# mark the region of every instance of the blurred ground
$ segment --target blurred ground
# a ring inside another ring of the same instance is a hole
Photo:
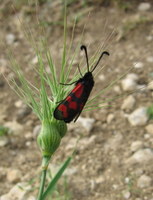
[[[143,121],[134,125],[128,118],[132,112],[139,108],[148,107],[152,102],[152,88],[151,84],[153,73],[152,67],[153,63],[153,6],[151,1],[143,5],[138,1],[118,1],[113,2],[96,0],[94,3],[87,1],[70,1],[68,8],[68,38],[70,38],[73,25],[74,16],[79,16],[77,26],[75,31],[73,48],[75,48],[81,36],[84,24],[86,24],[83,43],[89,45],[89,55],[93,55],[99,45],[104,43],[104,49],[110,51],[110,57],[104,60],[106,65],[104,69],[96,73],[96,84],[93,93],[102,89],[124,74],[134,73],[134,81],[135,85],[126,93],[132,93],[129,101],[129,94],[123,95],[126,92],[124,86],[126,84],[119,80],[98,100],[111,99],[119,95],[120,97],[110,102],[111,107],[82,113],[83,119],[69,125],[69,131],[63,140],[59,149],[55,154],[52,163],[59,164],[65,160],[68,155],[72,152],[78,137],[82,136],[77,147],[77,154],[72,162],[68,171],[66,192],[71,194],[70,200],[118,200],[122,199],[139,200],[153,200],[153,194],[153,122],[146,117]],[[38,182],[41,160],[41,156],[36,143],[36,138],[39,128],[39,121],[35,116],[24,104],[9,87],[5,79],[0,74],[0,125],[11,127],[12,133],[2,138],[0,144],[0,195],[6,194],[19,182],[26,182],[30,188],[27,193],[33,196],[37,193]],[[0,70],[7,78],[14,76],[9,68],[10,64],[6,54],[6,48],[12,48],[14,55],[21,65],[27,77],[32,81],[35,77],[32,66],[37,64],[35,53],[24,34],[21,23],[30,26],[35,40],[41,35],[37,23],[37,17],[45,28],[45,34],[48,39],[48,43],[57,66],[60,66],[60,60],[63,34],[62,17],[63,7],[60,1],[41,1],[37,8],[34,3],[27,4],[20,1],[14,1],[14,9],[12,6],[12,1],[0,1],[0,36],[1,40],[0,51]],[[83,121],[92,127],[90,130],[82,125],[81,121]],[[61,184],[60,186],[61,193],[64,193]],[[141,85],[144,89],[136,90]],[[88,118],[95,119],[95,121],[90,120],[86,122]],[[129,102],[124,106],[125,100]],[[92,12],[91,13],[88,19],[88,12]],[[138,113],[138,118],[142,114]],[[127,70],[132,68],[131,72]],[[75,68],[78,63],[77,59]],[[137,66],[134,65],[138,62]]]

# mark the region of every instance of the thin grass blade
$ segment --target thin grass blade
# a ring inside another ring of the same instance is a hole
[[[42,200],[45,200],[48,195],[52,193],[55,186],[58,181],[61,177],[64,172],[69,164],[72,158],[71,156],[69,157],[68,158],[61,167],[57,173],[48,186],[42,197]]]

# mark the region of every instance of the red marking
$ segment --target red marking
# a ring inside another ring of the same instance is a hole
[[[73,88],[72,93],[74,93],[77,98],[80,98],[83,92],[84,86],[80,83],[78,83],[74,89]]]
[[[75,101],[71,101],[73,102],[70,102],[69,107],[71,109],[77,110],[77,103]]]
[[[71,102],[72,101],[72,97],[70,96],[69,95],[66,99],[66,101]]]
[[[60,104],[62,105],[59,105],[58,110],[60,110],[63,114],[63,115],[66,119],[68,117],[67,108],[64,104]]]

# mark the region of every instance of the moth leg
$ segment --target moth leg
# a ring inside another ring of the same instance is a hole
[[[64,101],[63,100],[59,100],[61,101],[56,102],[56,104],[60,104]]]
[[[74,120],[75,123],[76,121],[80,115],[82,111],[82,109],[77,115]]]

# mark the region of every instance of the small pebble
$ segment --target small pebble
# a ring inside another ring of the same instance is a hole
[[[68,143],[66,144],[65,149],[67,151],[74,149],[74,148],[76,145],[78,140],[76,139],[78,138],[70,138]]]
[[[138,7],[138,11],[144,12],[142,11],[147,11],[151,8],[151,4],[148,2],[143,2],[141,3],[140,3]]]
[[[152,181],[151,177],[146,175],[142,175],[138,180],[137,182],[137,186],[140,188],[146,188],[151,186],[152,185]]]
[[[149,139],[150,137],[150,135],[149,134],[145,134],[144,137],[144,139]]]
[[[124,191],[122,192],[124,199],[129,199],[131,195],[132,194],[128,191]]]
[[[115,118],[114,113],[113,115],[112,113],[108,115],[107,118],[107,123],[110,124],[113,120]]]
[[[128,74],[125,79],[124,79],[121,81],[122,87],[124,91],[132,91],[136,89],[137,89],[137,85],[138,77],[136,74]]]
[[[0,59],[0,75],[2,73],[3,74],[7,72],[8,71],[7,62],[5,59],[1,58]]]
[[[9,142],[9,140],[7,136],[0,136],[0,147],[2,147],[6,146]]]
[[[96,181],[97,184],[101,184],[105,182],[105,180],[104,176],[100,176],[98,177],[97,177],[95,181]]]
[[[153,63],[153,56],[149,56],[151,57],[147,57],[146,61],[147,59],[147,62],[152,63]]]
[[[138,63],[134,63],[134,68],[139,69],[143,68],[144,66],[145,65],[141,62],[136,62]]]
[[[32,64],[37,64],[38,62],[38,57],[36,55],[32,60]]]
[[[15,41],[15,35],[11,33],[10,33],[6,35],[6,41],[8,45],[12,45]]]
[[[151,81],[148,85],[147,87],[149,90],[153,90],[153,81]]]
[[[134,111],[128,116],[128,120],[132,126],[142,126],[146,124],[149,118],[147,114],[147,108],[143,107],[139,108]]]
[[[131,95],[129,96],[124,100],[122,106],[121,104],[121,109],[124,110],[128,111],[132,110],[136,102],[135,98]]]
[[[32,139],[33,138],[33,134],[30,132],[26,132],[24,136],[26,139]]]
[[[137,163],[145,165],[149,163],[153,162],[153,150],[149,148],[143,148],[145,149],[140,149],[134,153],[131,157],[127,159],[126,163],[129,164],[135,164]]]
[[[153,135],[153,124],[150,124],[145,127],[145,128],[148,133]]]
[[[121,90],[120,86],[117,85],[113,87],[113,89],[117,94],[121,94]]]
[[[133,80],[134,81],[138,81],[139,79],[138,75],[134,73],[131,73],[127,75],[126,78],[129,79]]]
[[[24,144],[28,147],[31,146],[31,141],[28,141]]]
[[[0,167],[0,180],[1,180],[5,177],[7,172],[7,168],[5,167]]]
[[[8,182],[13,183],[18,183],[16,182],[20,181],[21,176],[22,178],[21,172],[17,169],[9,169],[7,173],[7,178]]]
[[[133,143],[132,141],[131,147],[132,148],[130,148],[132,152],[136,152],[137,150],[142,149],[143,145],[143,142],[141,141],[134,141]]]
[[[102,81],[105,81],[105,76],[102,74],[97,77]]]
[[[140,168],[137,168],[133,173],[134,176],[141,176],[144,172],[144,170]]]
[[[104,145],[104,149],[106,152],[110,152],[110,150],[115,150],[122,144],[123,140],[123,135],[120,133],[116,133],[113,137],[109,138],[105,144]]]
[[[147,42],[148,41],[152,41],[153,40],[153,36],[150,35],[146,37]]]
[[[79,123],[89,132],[91,131],[94,125],[95,121],[95,119],[91,118],[87,118],[79,117],[77,121]]]
[[[10,132],[11,132],[15,135],[21,134],[23,131],[23,126],[21,125],[16,121],[9,121],[4,124],[6,128],[7,126],[10,130]]]
[[[112,185],[112,186],[114,190],[118,189],[119,186],[115,184]]]
[[[128,184],[130,182],[130,178],[128,177],[125,178],[125,183]]]
[[[16,101],[14,105],[18,108],[21,108],[23,106],[23,102],[21,100],[17,100],[19,101]]]

